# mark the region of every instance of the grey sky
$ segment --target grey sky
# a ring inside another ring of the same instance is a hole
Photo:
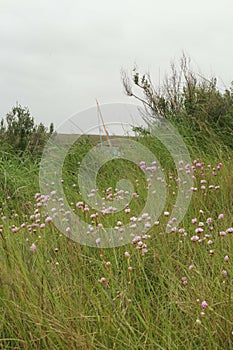
[[[0,116],[4,116],[17,101],[29,107],[37,122],[49,123],[53,122],[57,125],[74,113],[94,105],[96,97],[102,103],[120,102],[136,103],[124,94],[120,77],[120,68],[131,69],[136,62],[141,71],[150,71],[155,83],[158,82],[159,72],[162,78],[172,59],[179,58],[183,50],[191,56],[194,67],[208,76],[216,76],[227,85],[233,80],[233,71],[232,67],[233,51],[232,41],[233,33],[233,0],[211,1],[165,0],[161,1],[151,0],[138,1],[124,0],[77,1],[73,0],[36,0],[0,0],[0,89],[1,93]],[[80,119],[81,128],[87,128],[97,120]],[[107,121],[118,121],[106,116]]]

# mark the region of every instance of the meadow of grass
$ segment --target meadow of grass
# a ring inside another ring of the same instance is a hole
[[[105,201],[112,207],[120,192],[114,188],[120,176],[130,178],[136,194],[127,208],[116,215],[105,207],[98,214],[82,201],[77,182],[78,163],[93,145],[88,136],[72,149],[66,159],[63,175],[65,194],[74,212],[89,223],[91,228],[113,225],[120,232],[123,225],[128,222],[137,225],[143,221],[147,232],[133,238],[131,243],[121,247],[105,249],[90,247],[73,242],[59,232],[53,224],[53,216],[48,216],[46,209],[47,202],[53,200],[54,185],[50,182],[51,197],[45,197],[39,192],[38,179],[39,162],[26,157],[22,158],[2,152],[0,156],[0,349],[88,349],[152,349],[174,350],[199,349],[231,349],[233,345],[233,219],[233,180],[232,153],[222,145],[208,142],[205,151],[200,151],[201,147],[190,147],[192,164],[183,164],[181,159],[179,171],[193,176],[192,199],[183,221],[168,234],[166,230],[167,225],[175,222],[170,213],[175,202],[179,175],[165,150],[147,136],[139,140],[155,153],[163,168],[168,194],[163,212],[158,221],[152,223],[149,215],[139,216],[140,209],[144,204],[148,188],[147,180],[142,175],[140,167],[120,159],[109,162],[100,169],[97,187]],[[68,222],[69,212],[63,212],[62,197],[59,212],[55,211],[53,215],[62,215]]]

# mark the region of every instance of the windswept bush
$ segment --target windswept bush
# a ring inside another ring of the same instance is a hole
[[[217,86],[217,78],[208,79],[194,72],[191,67],[190,59],[183,55],[178,66],[173,63],[171,65],[171,74],[165,78],[161,86],[156,89],[149,73],[141,75],[135,67],[131,79],[123,70],[122,75],[123,85],[128,96],[131,96],[142,102],[145,109],[143,117],[146,121],[156,119],[166,118],[172,122],[178,129],[182,135],[187,137],[187,141],[192,144],[194,140],[201,141],[201,147],[203,147],[206,140],[213,139],[232,148],[233,124],[233,81],[230,87],[222,93]]]

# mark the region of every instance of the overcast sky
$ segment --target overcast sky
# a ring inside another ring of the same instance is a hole
[[[207,76],[216,76],[228,86],[233,79],[233,47],[232,43],[233,33],[233,0],[209,1],[198,0],[194,1],[184,0],[146,0],[142,1],[130,0],[84,0],[0,0],[0,116],[4,116],[16,102],[28,106],[36,121],[48,124],[53,121],[57,126],[71,115],[87,108],[94,106],[96,97],[100,103],[136,103],[124,94],[120,76],[120,68],[131,69],[136,62],[141,72],[149,71],[156,84],[169,68],[170,60],[179,58],[184,50],[192,58],[193,66]],[[80,128],[85,129],[96,123],[95,116],[83,117],[81,112],[79,116]],[[109,116],[105,116],[107,121],[115,121]]]

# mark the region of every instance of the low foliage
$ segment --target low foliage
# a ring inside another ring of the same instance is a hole
[[[98,235],[95,248],[79,245],[58,232],[46,210],[46,202],[56,200],[54,183],[49,184],[50,196],[45,198],[33,185],[36,181],[37,169],[30,159],[23,164],[15,156],[8,165],[1,163],[7,175],[0,208],[0,344],[3,349],[117,349],[171,349],[231,349],[233,339],[232,299],[233,287],[232,253],[233,249],[232,206],[233,200],[232,163],[225,158],[211,159],[202,153],[202,159],[196,159],[188,166],[180,162],[180,172],[193,170],[194,181],[192,202],[184,219],[171,233],[166,233],[166,226],[175,219],[170,216],[177,188],[177,172],[172,169],[172,161],[166,171],[166,182],[169,195],[162,215],[157,222],[151,222],[149,215],[140,216],[140,210],[147,190],[147,182],[140,175],[140,168],[123,166],[122,161],[109,162],[100,172],[98,180],[104,203],[120,196],[114,188],[115,181],[122,175],[130,179],[138,196],[130,203],[130,207],[114,220],[110,209],[105,206],[99,215],[82,200],[74,170],[90,148],[88,138],[73,148],[66,160],[63,183],[67,200],[76,214],[89,223],[90,232],[98,227],[116,225],[120,233],[122,224],[144,222],[148,233],[135,238],[126,246],[109,249],[98,249]],[[52,215],[60,215],[69,222],[69,212],[62,211],[62,198],[59,199],[61,211]],[[152,148],[148,137],[140,141]],[[164,167],[169,159],[161,156],[161,163]],[[82,154],[77,157],[79,146]],[[31,163],[31,174],[27,175]],[[153,151],[158,151],[159,144]],[[90,189],[90,194],[96,193]]]

